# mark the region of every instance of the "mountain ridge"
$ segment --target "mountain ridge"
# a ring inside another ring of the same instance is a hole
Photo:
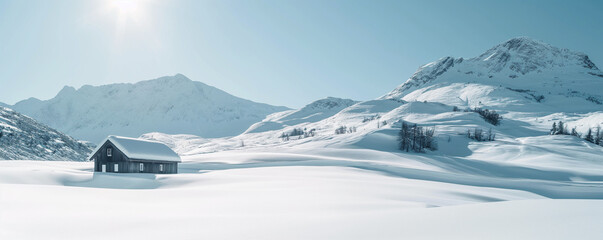
[[[529,99],[531,95],[539,102],[557,98],[557,96],[580,98],[589,102],[599,104],[603,101],[603,95],[597,90],[599,86],[603,89],[603,74],[595,64],[590,60],[586,54],[552,46],[546,43],[526,37],[517,37],[496,45],[475,57],[466,59],[462,58],[445,57],[422,66],[409,78],[393,90],[381,97],[383,99],[402,99],[408,101],[418,100],[423,101],[431,99],[425,93],[447,86],[455,88],[457,92],[464,88],[461,84],[476,84],[490,87],[489,92],[498,91],[513,91],[522,93]],[[424,93],[416,92],[420,90]]]
[[[172,75],[133,83],[125,83],[109,84],[97,86],[85,85],[78,89],[66,85],[54,98],[47,100],[32,98],[18,102],[11,107],[15,110],[28,115],[50,126],[63,131],[77,138],[94,142],[99,141],[111,134],[137,137],[144,133],[158,131],[174,134],[193,134],[206,137],[220,137],[240,134],[251,124],[260,120],[270,113],[286,110],[289,108],[255,102],[234,96],[224,91],[200,82],[194,81],[181,74]]]
[[[359,102],[357,101],[349,99],[331,97],[327,97],[312,102],[299,109],[279,112],[269,115],[263,120],[252,125],[244,132],[249,133],[269,131],[277,130],[302,123],[306,123],[317,122],[330,117],[342,110]]]

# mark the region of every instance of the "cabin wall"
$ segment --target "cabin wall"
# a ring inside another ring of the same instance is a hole
[[[92,157],[94,160],[94,172],[102,172],[102,165],[106,165],[106,172],[115,172],[115,164],[117,164],[118,172],[121,173],[147,173],[170,174],[174,174],[178,172],[178,167],[176,162],[168,162],[134,159],[129,159],[125,154],[109,141],[106,141],[103,145]],[[107,156],[107,148],[112,147],[112,157]],[[144,164],[143,171],[140,171],[140,163]],[[163,165],[163,171],[160,171],[160,165]]]
[[[173,162],[160,162],[154,161],[136,160],[132,160],[127,163],[129,172],[136,173],[151,173],[170,174],[174,174],[178,172],[177,163]],[[143,164],[143,171],[140,171],[140,164]],[[160,165],[163,165],[163,171],[160,171]]]
[[[115,164],[118,164],[118,168],[119,172],[122,172],[122,167],[123,163],[127,161],[128,159],[126,155],[109,141],[106,141],[103,145],[93,156],[95,160],[95,172],[101,172],[102,170],[101,166],[104,164],[106,165],[106,172],[115,172]],[[112,148],[112,157],[107,156],[107,148]]]

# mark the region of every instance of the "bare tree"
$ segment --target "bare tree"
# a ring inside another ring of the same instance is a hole
[[[587,142],[595,143],[595,136],[594,138],[592,130],[593,129],[589,128],[586,135],[585,136],[584,140],[589,141]]]
[[[423,127],[416,124],[411,125],[403,121],[399,134],[398,138],[399,144],[399,148],[403,151],[409,152],[411,150],[415,152],[424,152],[424,149],[437,150],[437,143],[434,137],[435,131],[435,127]]]

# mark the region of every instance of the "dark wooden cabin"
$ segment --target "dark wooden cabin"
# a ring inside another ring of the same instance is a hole
[[[178,165],[181,161],[179,156],[167,146],[159,142],[116,136],[109,136],[96,148],[90,156],[89,160],[94,161],[94,172],[101,172],[130,173],[147,173],[170,174],[174,174],[178,172]]]

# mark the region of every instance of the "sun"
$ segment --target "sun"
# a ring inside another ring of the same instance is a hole
[[[119,12],[120,17],[132,18],[134,19],[138,18],[140,14],[141,2],[140,0],[112,0],[110,3],[110,7],[115,10]]]
[[[114,24],[115,38],[117,42],[120,42],[128,36],[139,34],[144,31],[149,30],[151,26],[150,21],[152,21],[149,11],[150,6],[153,4],[154,0],[102,0],[103,7],[101,9],[106,21],[112,22]]]

